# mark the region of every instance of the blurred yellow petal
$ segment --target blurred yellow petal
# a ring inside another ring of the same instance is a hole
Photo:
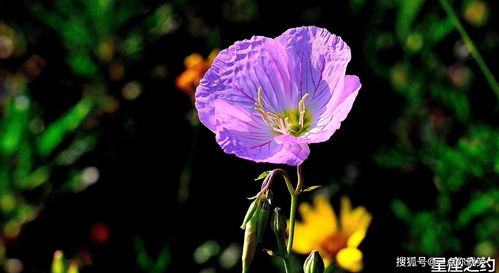
[[[343,227],[348,225],[349,223],[350,216],[351,212],[351,203],[349,198],[344,196],[341,199],[341,205],[340,216],[341,226]]]
[[[357,248],[365,237],[366,233],[366,230],[359,230],[354,233],[350,237],[347,242],[347,247],[350,247]]]
[[[323,258],[326,266],[330,265],[334,261],[341,267],[352,272],[358,272],[362,270],[362,253],[357,248],[365,237],[369,225],[372,217],[364,207],[360,207],[352,208],[350,200],[344,196],[341,201],[340,216],[337,217],[326,196],[317,196],[314,200],[313,205],[302,203],[299,208],[300,213],[303,221],[296,224],[295,229],[295,242],[293,248],[294,251],[301,254],[309,254],[312,250],[317,249]],[[341,221],[338,226],[338,218]]]
[[[307,223],[300,222],[296,222],[295,225],[293,251],[302,254],[309,254],[312,250],[317,249],[322,249],[323,245],[332,234],[330,230],[326,230],[326,232],[317,232],[317,228],[315,225],[311,225]],[[288,222],[288,228],[289,226],[289,220]]]
[[[329,222],[328,224],[333,227],[335,228],[337,227],[336,218],[334,211],[334,210],[330,204],[328,199],[324,196],[320,195],[314,198],[314,208],[317,214],[320,215],[325,218],[328,218]]]
[[[325,234],[329,235],[337,232],[337,222],[336,217],[334,211],[326,197],[319,195],[314,200],[314,205],[313,207],[306,203],[302,203],[299,208],[300,213],[304,223],[311,226],[315,233]]]
[[[299,208],[299,209],[303,222],[297,222],[295,226],[295,240],[293,246],[293,250],[298,253],[306,254],[315,249],[320,249],[326,240],[337,232],[337,220],[333,209],[325,196],[319,196],[314,199],[314,205],[312,206],[307,203],[302,203]]]
[[[352,248],[345,248],[339,251],[336,257],[337,262],[339,266],[351,272],[360,272],[363,268],[362,260],[363,256],[362,252],[356,248],[350,247]]]
[[[311,252],[311,251],[320,247],[320,239],[316,238],[316,234],[313,229],[310,229],[310,226],[297,222],[295,225],[294,239],[293,246],[293,251],[300,254],[307,254]]]
[[[350,201],[347,197],[342,198],[341,219],[341,232],[349,236],[359,230],[366,230],[370,223],[372,217],[365,208],[361,206],[356,208],[352,210]]]

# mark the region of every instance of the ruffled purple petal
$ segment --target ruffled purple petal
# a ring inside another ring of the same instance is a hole
[[[262,162],[266,162],[278,164],[285,164],[293,166],[297,166],[303,163],[308,157],[310,153],[309,148],[307,144],[288,144],[290,143],[278,144],[274,142],[270,146],[278,146],[278,151],[271,156]]]
[[[226,50],[221,51],[215,59],[211,67],[205,75],[196,91],[196,104],[201,122],[211,130],[215,132],[215,111],[212,101],[223,100],[238,105],[257,115],[259,113],[253,110],[257,96],[258,88],[262,88],[263,103],[267,111],[278,113],[290,107],[295,98],[297,92],[294,88],[288,68],[288,56],[283,46],[278,42],[269,38],[256,36],[251,39],[237,42]]]
[[[310,151],[307,144],[297,144],[287,143],[279,144],[274,140],[275,136],[269,127],[262,123],[259,119],[255,119],[253,115],[241,107],[229,103],[223,100],[216,100],[214,103],[216,119],[216,137],[217,141],[225,152],[230,154],[234,154],[239,157],[259,162],[264,162],[280,164],[286,164],[295,166],[301,164],[308,156]]]
[[[308,143],[317,143],[326,141],[333,135],[336,130],[340,128],[341,123],[347,116],[351,109],[355,99],[361,86],[358,76],[348,75],[345,77],[343,90],[334,94],[331,101],[331,109],[328,115],[322,115],[316,125],[306,136]]]
[[[285,47],[290,57],[290,69],[293,79],[296,83],[300,98],[306,93],[310,94],[305,104],[314,117],[314,123],[317,123],[319,119],[322,115],[328,115],[331,110],[332,105],[331,100],[334,93],[342,90],[347,65],[351,57],[350,49],[346,43],[339,37],[333,34],[329,33],[326,29],[314,27],[301,27],[288,30],[277,38]]]
[[[275,143],[282,144],[286,143],[289,144],[305,144],[310,142],[306,139],[287,134],[283,134],[285,135],[280,135],[275,137],[274,140],[277,142]]]

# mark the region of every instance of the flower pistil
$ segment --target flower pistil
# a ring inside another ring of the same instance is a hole
[[[269,111],[266,111],[263,105],[262,90],[259,86],[257,93],[257,102],[256,100],[254,109],[261,114],[262,118],[268,126],[272,128],[275,133],[282,135],[289,134],[297,137],[305,133],[307,127],[311,119],[309,113],[307,116],[307,110],[305,104],[304,106],[305,101],[309,95],[309,93],[304,94],[298,104],[298,110],[287,110],[279,115]]]

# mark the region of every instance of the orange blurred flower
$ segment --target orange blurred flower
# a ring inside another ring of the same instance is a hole
[[[219,52],[219,50],[213,50],[210,54],[206,60],[199,53],[194,53],[186,57],[184,61],[184,65],[186,69],[183,73],[176,78],[176,85],[179,89],[187,94],[191,99],[194,103],[194,95],[196,87],[198,86],[201,79],[210,67],[214,59]]]

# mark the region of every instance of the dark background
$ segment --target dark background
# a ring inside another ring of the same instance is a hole
[[[62,250],[66,258],[82,262],[81,272],[199,272],[210,267],[217,272],[239,272],[239,265],[224,270],[217,262],[217,255],[200,265],[193,260],[193,252],[207,240],[214,240],[223,250],[233,243],[242,243],[243,232],[238,228],[249,202],[246,198],[258,192],[259,182],[253,181],[261,172],[277,167],[269,164],[258,164],[224,154],[208,129],[192,122],[192,104],[188,96],[176,87],[175,80],[184,70],[184,57],[196,52],[206,57],[215,48],[223,49],[235,42],[256,35],[276,37],[289,28],[305,25],[316,25],[342,37],[352,49],[352,59],[346,73],[360,76],[362,88],[349,116],[329,141],[311,146],[311,154],[303,166],[306,185],[324,185],[322,192],[328,194],[336,208],[342,195],[349,196],[355,206],[363,205],[374,217],[362,248],[366,272],[395,272],[396,256],[497,256],[497,174],[498,170],[497,91],[489,85],[480,68],[469,53],[458,55],[463,46],[461,37],[436,1],[326,1],[304,1],[300,2],[243,0],[225,1],[89,1],[90,5],[108,4],[112,6],[102,15],[90,13],[83,1],[49,1],[1,1],[0,6],[0,24],[12,30],[14,36],[0,29],[0,36],[11,37],[15,50],[0,60],[0,118],[8,130],[7,103],[20,94],[31,99],[31,119],[40,119],[48,128],[83,98],[89,98],[96,104],[76,127],[67,130],[62,139],[48,155],[32,156],[32,167],[50,165],[50,175],[39,185],[28,189],[17,187],[15,179],[0,182],[10,186],[2,190],[21,204],[37,209],[33,219],[16,220],[20,230],[16,236],[0,235],[5,253],[1,260],[6,272],[13,261],[20,262],[25,272],[49,272],[54,251]],[[496,2],[490,1],[453,1],[452,6],[495,76],[498,66],[493,62],[499,44]],[[57,156],[85,135],[92,138],[94,144],[70,164],[57,165]],[[99,176],[95,184],[69,190],[64,185],[88,166],[97,167]],[[259,253],[255,259],[254,272],[275,270],[269,257]],[[179,196],[181,176],[186,164],[191,168],[187,200]],[[277,204],[286,209],[289,201],[283,183],[276,181],[274,188]],[[19,159],[15,153],[5,154],[2,158],[3,173],[13,173]],[[132,100],[123,95],[123,87],[132,81],[140,84],[140,94]],[[38,72],[34,77],[23,68],[33,55],[42,58]],[[43,131],[22,137],[33,148]],[[91,33],[88,40],[80,32],[70,35],[72,23]],[[1,214],[3,229],[13,219],[12,209]],[[145,255],[153,261],[163,260],[167,265],[156,267],[140,259]],[[18,75],[27,79],[19,83],[26,88],[13,87],[8,83]],[[82,55],[91,63],[70,61],[72,52]],[[100,51],[104,42],[111,43],[111,58]],[[167,24],[175,26],[157,35],[151,30]],[[137,50],[126,49],[135,36],[140,42]],[[117,65],[125,70],[121,77],[112,76]],[[269,235],[264,247],[273,248],[273,240]],[[307,193],[300,200],[311,201],[313,193]],[[295,170],[288,166],[278,166],[284,168],[294,175]],[[466,14],[472,6],[475,17]],[[157,77],[158,66],[165,72]],[[161,18],[161,8],[169,11]],[[399,272],[417,272],[406,268]],[[165,248],[167,255],[158,257]],[[54,17],[63,19],[54,24]]]

